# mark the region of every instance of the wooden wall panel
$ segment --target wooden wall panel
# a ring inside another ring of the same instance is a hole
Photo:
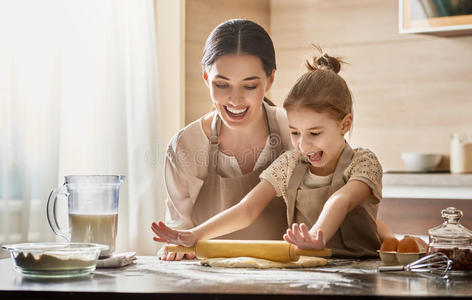
[[[204,45],[209,34],[217,25],[226,20],[234,18],[240,18],[253,20],[269,31],[270,19],[270,0],[186,0],[186,62],[186,124],[187,124],[197,119],[207,112],[211,107],[211,101],[208,90],[201,76],[201,68],[200,63],[203,51]]]
[[[312,41],[323,44],[337,45],[350,44],[358,44],[388,41],[392,41],[405,38],[398,35],[398,24],[396,16],[398,8],[395,0],[382,1],[374,0],[299,0],[293,1],[271,0],[271,29],[273,33],[273,38],[278,48],[284,48],[304,47]],[[395,14],[395,18],[385,18],[386,13]],[[415,38],[414,36],[410,36],[405,39]],[[308,36],[311,40],[305,40]]]
[[[400,152],[433,152],[449,155],[449,139],[452,132],[472,132],[472,36],[453,37],[449,38],[425,35],[399,35],[398,30],[398,2],[394,0],[383,1],[371,0],[334,0],[330,1],[316,0],[293,1],[271,0],[271,33],[276,49],[278,68],[276,79],[272,91],[272,99],[280,105],[296,78],[304,72],[304,60],[313,54],[310,42],[318,43],[330,54],[344,56],[350,64],[345,66],[341,74],[346,80],[353,93],[355,104],[354,127],[351,142],[354,146],[368,147],[377,153],[385,169],[404,169],[400,157]]]

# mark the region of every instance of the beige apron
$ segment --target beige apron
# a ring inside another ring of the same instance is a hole
[[[346,184],[343,178],[344,172],[351,162],[353,155],[353,151],[347,143],[340,157],[332,179],[331,185],[321,187],[313,189],[299,189],[306,173],[309,167],[308,163],[301,163],[295,168],[289,181],[288,190],[288,201],[287,214],[288,224],[299,223],[304,223],[310,228],[315,224],[322,210],[324,205],[330,196]],[[340,227],[334,235],[327,243],[326,247],[332,248],[334,257],[356,258],[359,257],[379,257],[376,251],[380,246],[380,242],[375,221],[378,205],[373,204],[372,199],[366,199],[374,196],[370,195],[358,206],[348,213]]]
[[[240,202],[260,181],[259,176],[264,169],[281,154],[283,149],[279,129],[275,117],[275,111],[271,111],[267,112],[263,105],[264,114],[268,128],[270,138],[269,143],[271,152],[270,159],[261,167],[241,176],[227,178],[218,174],[218,146],[219,142],[218,138],[220,123],[219,117],[216,113],[211,125],[211,130],[208,174],[197,198],[192,213],[192,220],[195,225],[199,225],[208,219]],[[287,229],[286,216],[285,218],[286,208],[283,198],[274,198],[258,217],[253,224],[246,228],[218,238],[221,239],[239,239],[280,240]]]

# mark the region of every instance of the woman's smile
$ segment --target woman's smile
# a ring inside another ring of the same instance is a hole
[[[243,120],[246,115],[249,109],[249,106],[244,107],[240,107],[236,108],[225,105],[224,107],[227,114],[230,119],[235,120]]]

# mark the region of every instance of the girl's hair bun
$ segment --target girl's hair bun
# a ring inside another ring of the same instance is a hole
[[[310,60],[306,60],[306,66],[309,71],[313,71],[321,69],[328,70],[330,70],[338,74],[341,68],[341,63],[345,62],[338,57],[335,57],[331,56],[324,52],[323,51],[320,46],[313,44],[312,45],[313,47],[318,50],[321,54],[319,57],[315,56],[312,57],[312,61],[310,64]]]

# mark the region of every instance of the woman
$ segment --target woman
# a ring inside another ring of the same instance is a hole
[[[247,20],[235,19],[220,24],[211,32],[206,43],[202,60],[202,71],[204,80],[209,89],[214,109],[178,132],[171,140],[167,148],[165,176],[168,198],[166,199],[167,217],[166,224],[175,229],[188,229],[200,224],[215,215],[239,202],[259,181],[259,174],[285,150],[291,148],[286,116],[282,109],[274,107],[263,95],[272,87],[276,70],[275,53],[272,41],[266,31],[256,23]],[[222,237],[234,239],[280,239],[287,228],[285,213],[286,208],[281,198],[274,198],[253,225],[247,228]],[[185,257],[181,254],[167,253],[162,248],[158,255],[163,260],[180,260]],[[193,254],[187,254],[186,258],[192,258]]]

